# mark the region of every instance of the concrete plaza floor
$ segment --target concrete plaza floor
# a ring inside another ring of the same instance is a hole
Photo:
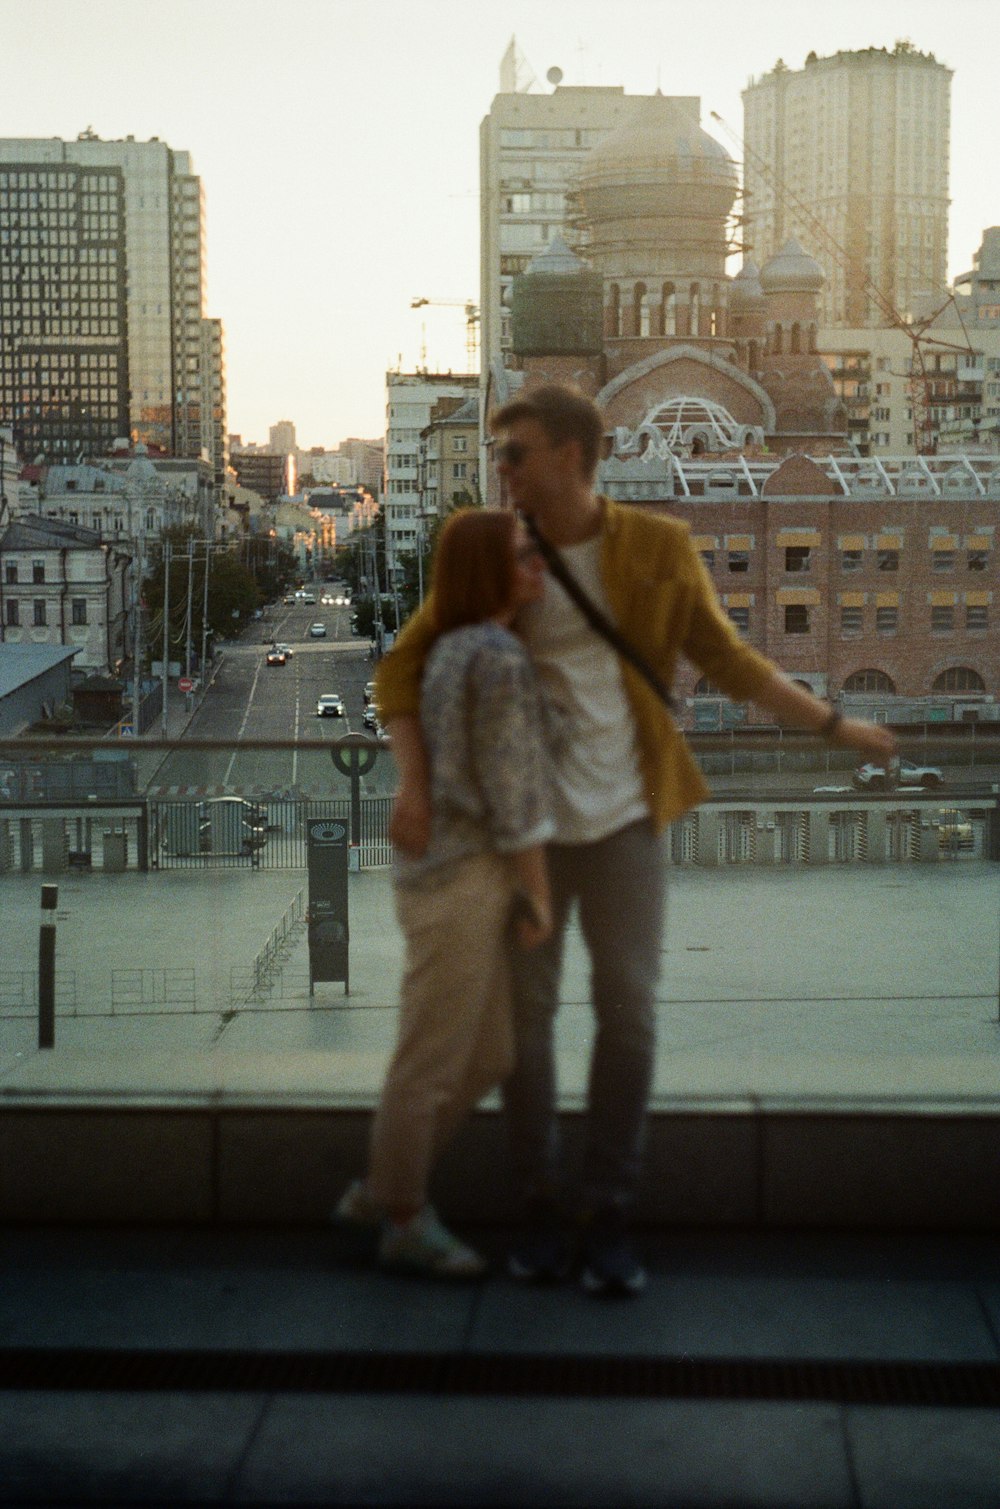
[[[660,1001],[656,1098],[800,1100],[993,1100],[1000,1073],[997,970],[1000,867],[976,860],[929,865],[845,866],[811,869],[671,869]],[[309,1097],[320,1103],[363,1104],[375,1097],[393,1039],[402,954],[387,871],[350,876],[350,995],[340,983],[318,983],[310,998],[305,930],[295,928],[265,990],[247,999],[248,969],[276,927],[307,895],[306,873],[221,870],[62,876],[58,886],[56,1048],[40,1053],[30,992],[37,961],[40,880],[20,874],[0,876],[0,1087],[5,1092],[170,1092]],[[569,930],[558,1038],[561,1092],[570,1105],[583,1093],[593,1031],[585,951],[576,925]],[[125,971],[144,971],[145,1005],[131,1006],[121,982]]]

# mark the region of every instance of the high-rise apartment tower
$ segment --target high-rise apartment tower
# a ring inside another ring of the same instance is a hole
[[[127,436],[179,457],[209,456],[220,487],[227,462],[222,326],[205,318],[204,193],[186,152],[176,152],[158,139],[104,141],[87,131],[77,139],[0,139],[0,425],[10,425],[23,456],[61,462],[105,451],[116,440]]]
[[[868,277],[886,301],[901,314],[946,291],[951,70],[906,42],[889,51],[874,48],[820,58],[811,53],[802,70],[793,71],[780,62],[768,73],[751,81],[744,93],[746,235],[751,258],[760,266],[793,236],[820,262],[828,281],[822,295],[821,322],[827,326],[862,326],[886,322],[865,281]],[[844,252],[839,257],[816,231],[815,220]]]

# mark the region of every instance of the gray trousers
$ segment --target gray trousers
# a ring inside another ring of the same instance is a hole
[[[554,1196],[561,1180],[554,1036],[566,924],[575,901],[592,966],[591,989],[597,1027],[590,1068],[587,1129],[582,1193],[587,1208],[632,1204],[641,1166],[646,1112],[653,1075],[655,1047],[655,989],[659,978],[665,887],[663,844],[648,820],[639,821],[595,843],[548,847],[555,922],[553,937],[537,951],[515,951],[512,980],[516,1064],[503,1089],[514,1176],[525,1199]]]

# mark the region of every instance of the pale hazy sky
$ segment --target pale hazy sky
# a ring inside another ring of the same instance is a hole
[[[207,191],[208,313],[224,320],[228,344],[229,428],[261,442],[276,419],[294,419],[302,445],[332,444],[349,435],[380,435],[384,427],[384,372],[401,357],[405,368],[417,363],[424,324],[429,365],[465,369],[462,310],[410,311],[412,297],[478,301],[478,126],[498,90],[499,61],[513,33],[539,78],[558,64],[567,84],[624,85],[628,93],[700,94],[704,125],[728,144],[707,115],[712,109],[742,132],[741,88],[781,58],[797,69],[811,49],[823,54],[907,38],[953,68],[950,271],[966,271],[984,226],[1000,223],[995,110],[1000,8],[996,0],[838,0],[823,8],[800,0],[713,0],[680,6],[661,0],[470,0],[0,0],[0,136],[74,136],[90,125],[103,138],[156,136],[191,155]]]

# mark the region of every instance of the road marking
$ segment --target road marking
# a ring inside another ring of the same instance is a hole
[[[296,746],[293,751],[292,770],[292,778],[291,783],[294,788],[297,782],[297,772],[300,706],[301,687],[300,666],[296,661],[295,672],[296,683],[295,696],[294,741]]]
[[[237,744],[241,741],[250,715],[258,679],[266,662],[262,657],[257,664],[247,703],[246,710],[237,737]],[[224,776],[224,784],[228,785],[233,767],[239,751],[234,749]]]

